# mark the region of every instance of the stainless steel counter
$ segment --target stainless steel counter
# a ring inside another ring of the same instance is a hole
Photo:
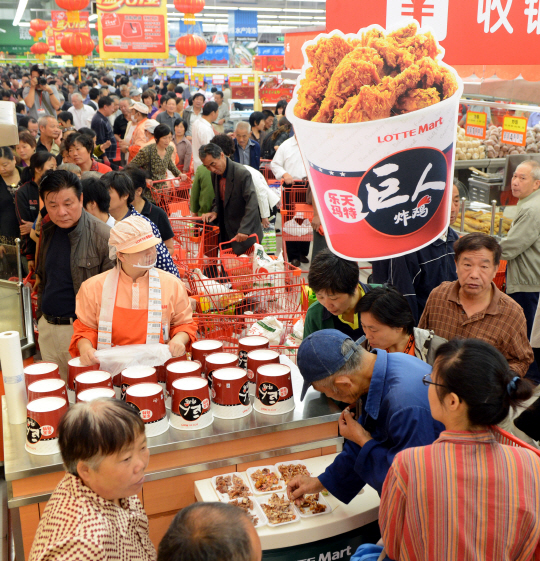
[[[181,431],[170,427],[166,433],[148,439],[150,453],[155,454],[214,444],[220,442],[308,426],[313,426],[339,420],[340,410],[337,404],[310,388],[303,402],[299,401],[303,380],[298,370],[293,376],[293,390],[296,408],[287,414],[273,416],[261,414],[254,411],[246,417],[234,420],[226,420],[214,418],[213,424],[201,430]],[[24,447],[26,435],[26,424],[10,425],[4,395],[2,401],[3,432],[5,460],[5,479],[10,481],[47,473],[62,471],[63,467],[60,454],[41,456],[29,454]]]

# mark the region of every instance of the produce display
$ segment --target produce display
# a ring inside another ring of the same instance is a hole
[[[467,210],[465,213],[465,220],[464,231],[468,233],[481,232],[488,234],[490,233],[491,223],[491,217],[493,215],[489,212]],[[495,215],[495,233],[498,233],[499,229],[500,218],[503,218],[503,222],[502,235],[506,235],[508,232],[512,224],[512,220],[504,217],[502,212],[497,212]],[[455,230],[460,231],[461,229],[461,218],[459,215],[456,221],[452,226]]]
[[[457,128],[456,155],[456,160],[474,160],[486,158],[486,152],[482,140],[474,139],[465,135],[465,129],[459,126]]]
[[[453,72],[436,59],[440,52],[436,41],[431,33],[418,34],[415,22],[407,26],[386,35],[380,28],[373,27],[360,35],[343,37],[337,34],[319,39],[316,44],[308,46],[305,51],[311,66],[307,70],[298,93],[298,102],[293,110],[298,118],[324,123],[347,123],[371,121],[411,112],[437,103],[452,96],[459,88]]]

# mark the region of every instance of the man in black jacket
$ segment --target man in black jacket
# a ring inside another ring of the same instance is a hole
[[[212,222],[217,219],[220,230],[220,242],[232,241],[232,250],[237,255],[241,255],[256,242],[253,238],[247,239],[252,234],[257,234],[259,244],[262,240],[263,235],[256,191],[249,171],[239,164],[226,157],[221,148],[211,143],[202,146],[199,150],[199,156],[203,164],[212,174],[215,196],[212,208],[212,212],[203,214],[202,219],[207,222]]]

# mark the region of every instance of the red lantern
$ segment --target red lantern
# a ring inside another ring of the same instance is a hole
[[[85,58],[91,54],[95,46],[89,35],[78,33],[72,33],[65,36],[61,41],[61,48],[67,53],[73,56],[73,65],[80,68],[85,65]]]
[[[35,40],[33,41],[37,41],[38,39],[37,34],[41,35],[41,32],[39,32],[34,29],[30,28],[29,31],[30,36]]]
[[[45,60],[45,56],[49,51],[49,46],[45,43],[41,42],[37,42],[31,46],[30,51],[35,55],[37,59],[41,60]]]
[[[29,33],[35,40],[39,40],[42,36],[42,32],[47,28],[47,23],[40,19],[31,20]],[[34,33],[31,32],[34,31]]]
[[[185,65],[189,67],[193,67],[197,65],[197,56],[205,52],[206,48],[206,42],[202,37],[194,35],[186,35],[181,37],[176,41],[175,45],[178,52],[186,56],[186,60]]]
[[[56,4],[62,9],[67,11],[67,22],[80,22],[79,12],[85,9],[88,5],[89,1],[87,0],[56,0]]]
[[[184,23],[187,25],[195,25],[195,13],[199,13],[204,9],[205,5],[205,0],[174,0],[174,5],[176,10],[184,13]]]

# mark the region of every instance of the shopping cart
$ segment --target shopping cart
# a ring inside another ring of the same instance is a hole
[[[499,267],[494,279],[495,284],[502,292],[506,292],[506,275],[507,261],[501,260],[499,264]]]
[[[249,274],[217,276],[223,273],[223,268],[220,264],[220,259],[206,260],[203,268],[192,268],[184,262],[181,266],[187,267],[180,273],[197,305],[196,310],[200,313],[233,315],[250,314],[266,314],[297,313],[307,310],[307,304],[304,296],[306,285],[300,269],[295,267],[288,263],[283,263],[283,271],[269,272],[263,268],[256,269]]]
[[[174,236],[174,242],[175,248],[173,256],[173,260],[179,269],[186,263],[190,264],[192,268],[199,268],[204,266],[205,258],[217,257],[218,253],[219,233],[219,227],[210,225],[204,222],[201,218],[193,217],[178,218],[176,217],[170,217],[170,221]]]
[[[281,212],[282,220],[282,236],[284,257],[287,259],[287,242],[311,242],[313,239],[313,232],[311,224],[314,215],[313,206],[306,202],[308,187],[308,182],[296,182],[291,185],[282,184]]]
[[[189,208],[191,181],[188,179],[184,181],[178,178],[174,178],[159,181],[147,182],[155,204],[164,210],[169,217],[176,217],[189,216],[190,213]]]
[[[510,433],[502,429],[497,426],[492,426],[491,429],[494,435],[496,440],[501,444],[516,447],[521,447],[531,451],[535,453],[540,456],[540,449],[535,448],[516,437]]]
[[[271,164],[272,160],[262,159],[260,161],[260,166],[259,170],[264,176],[267,182],[271,181],[271,180],[275,179],[275,177],[271,169]]]

